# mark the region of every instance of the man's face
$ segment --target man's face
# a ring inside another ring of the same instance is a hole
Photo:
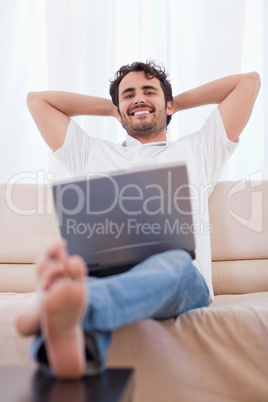
[[[166,131],[166,122],[167,114],[173,114],[173,107],[172,102],[169,101],[166,108],[164,93],[161,87],[160,81],[157,78],[147,79],[143,71],[138,72],[130,72],[121,81],[118,89],[119,103],[119,112],[122,124],[130,136],[142,140],[150,140],[152,141],[158,137],[158,139],[165,139]]]

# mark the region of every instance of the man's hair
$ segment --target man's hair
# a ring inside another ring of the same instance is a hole
[[[110,95],[112,99],[113,104],[119,108],[119,102],[118,91],[119,85],[122,80],[128,73],[132,72],[136,72],[143,71],[147,79],[158,78],[160,81],[161,87],[164,93],[165,101],[165,106],[167,106],[167,102],[169,101],[173,102],[172,88],[170,83],[168,79],[167,80],[168,75],[165,71],[164,67],[156,64],[154,61],[150,60],[145,63],[141,62],[133,62],[132,64],[124,65],[115,73],[114,80],[110,80]],[[167,115],[167,126],[170,122],[172,116]]]

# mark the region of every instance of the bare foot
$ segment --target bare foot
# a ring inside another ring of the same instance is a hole
[[[39,303],[39,299],[35,299],[30,302],[17,317],[15,321],[15,325],[19,333],[24,336],[30,336],[35,334],[39,332],[40,330],[40,323],[39,318],[40,312],[38,307]]]
[[[68,268],[67,261],[67,253],[65,243],[61,241],[55,244],[49,249],[47,253],[40,262],[38,266],[38,290],[34,299],[29,302],[19,314],[15,322],[16,328],[21,335],[28,336],[36,334],[40,331],[40,309],[44,291],[48,289],[50,284],[58,277],[64,275],[64,270]]]
[[[61,242],[53,246],[39,265],[38,270],[39,281],[38,302],[19,316],[16,323],[19,331],[25,335],[30,335],[37,332],[40,329],[44,338],[49,363],[52,370],[58,378],[67,379],[74,379],[80,377],[83,373],[85,366],[85,356],[84,337],[82,327],[82,321],[87,299],[86,290],[84,280],[86,269],[83,261],[79,256],[68,257],[65,244]]]
[[[52,370],[58,378],[67,379],[74,379],[79,377],[83,374],[85,367],[85,352],[84,337],[81,320],[82,322],[86,301],[86,294],[84,280],[85,269],[83,263],[79,257],[72,257],[69,259],[70,269],[70,277],[65,277],[58,279],[52,284],[43,301],[41,311],[41,329],[44,337],[48,359]]]

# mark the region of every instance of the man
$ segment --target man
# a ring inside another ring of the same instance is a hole
[[[164,69],[151,62],[123,66],[117,73],[110,87],[110,93],[113,101],[82,95],[59,92],[30,93],[27,100],[30,111],[44,139],[55,154],[74,176],[85,174],[89,172],[105,172],[147,164],[158,164],[183,161],[187,163],[191,187],[196,191],[193,203],[195,225],[208,221],[208,197],[220,174],[224,163],[236,148],[238,138],[248,121],[260,87],[260,79],[257,73],[234,75],[217,80],[179,95],[173,99],[171,87]],[[77,256],[68,257],[64,242],[53,245],[38,267],[39,279],[38,302],[19,316],[17,320],[17,328],[23,335],[42,334],[37,337],[32,349],[33,356],[39,363],[49,367],[58,378],[77,378],[85,373],[93,374],[103,371],[106,359],[106,352],[111,340],[111,330],[145,318],[165,319],[176,316],[190,309],[207,306],[213,297],[209,233],[196,232],[197,257],[193,264],[189,254],[179,249],[154,255],[125,273],[102,279],[89,280],[85,283],[86,264]],[[201,130],[172,143],[167,141],[166,129],[174,112],[210,103],[218,104]],[[126,141],[120,145],[90,137],[70,118],[77,115],[115,116],[127,131]]]

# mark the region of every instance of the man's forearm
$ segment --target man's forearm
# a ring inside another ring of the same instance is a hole
[[[116,109],[111,100],[103,98],[96,97],[73,93],[57,91],[47,91],[45,92],[33,92],[28,95],[27,102],[30,110],[33,103],[38,102],[46,102],[46,103],[64,114],[69,117],[81,115],[113,116],[114,118],[116,115]]]
[[[64,143],[65,138],[68,126],[70,121],[70,117],[80,115],[112,116],[117,117],[117,109],[110,100],[106,99],[66,92],[50,91],[44,92],[32,92],[27,95],[27,105],[34,120],[41,134],[48,145],[54,151],[60,148]]]
[[[246,85],[248,80],[254,79],[256,73],[248,73],[246,74],[240,74],[228,76],[211,82],[180,94],[174,98],[174,112],[187,109],[196,107],[208,104],[220,104],[237,86],[242,84]]]

